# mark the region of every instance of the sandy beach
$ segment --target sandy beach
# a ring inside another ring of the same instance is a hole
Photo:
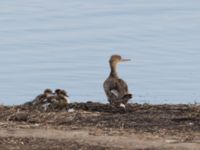
[[[199,150],[200,146],[200,105],[170,105],[128,104],[126,111],[119,108],[114,108],[107,104],[89,102],[87,103],[73,103],[69,105],[71,112],[67,112],[66,110],[62,110],[43,112],[24,105],[14,106],[0,106],[0,149],[4,150],[17,149],[24,150],[28,149],[33,150],[43,150],[47,149],[51,150],[58,149],[67,149],[71,150],[82,149],[82,150],[93,149],[97,150],[112,149],[149,150],[174,149]]]

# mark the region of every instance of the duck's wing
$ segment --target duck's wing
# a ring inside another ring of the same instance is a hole
[[[108,100],[110,103],[114,103],[120,100],[123,96],[124,90],[122,92],[122,88],[120,87],[121,85],[118,80],[114,80],[111,79],[107,80],[104,82],[104,89],[106,94],[108,98]]]
[[[121,102],[124,104],[128,103],[128,101],[132,98],[132,94],[130,93],[129,92],[127,83],[123,80],[122,79],[118,79],[118,83],[120,88],[121,94]]]
[[[106,94],[108,98],[108,101],[111,103],[122,103],[126,104],[128,101],[128,100],[132,98],[132,94],[130,94],[128,90],[128,86],[126,82],[121,79],[109,79],[104,82],[104,89]]]
[[[118,85],[118,87],[120,91],[122,96],[126,95],[128,92],[128,87],[127,83],[123,80],[122,79],[118,79],[118,83],[117,81]]]

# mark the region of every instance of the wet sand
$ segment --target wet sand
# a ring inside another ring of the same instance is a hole
[[[89,102],[87,103],[73,103],[68,106],[75,111],[69,112],[65,110],[57,110],[45,112],[40,111],[29,106],[0,106],[0,148],[5,150],[16,149],[24,150],[28,149],[33,150],[39,149],[42,150],[48,149],[52,150],[57,149],[66,149],[73,150],[80,149],[84,150],[91,149],[100,150],[109,149],[123,149],[138,150],[142,149],[149,150],[173,149],[200,150],[200,105],[170,105],[128,104],[126,111],[120,108],[114,108],[107,104]]]

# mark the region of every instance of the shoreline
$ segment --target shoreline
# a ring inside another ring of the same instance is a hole
[[[140,104],[128,104],[126,112],[125,110],[118,108],[114,108],[107,104],[89,102],[85,103],[72,103],[68,106],[74,111],[68,112],[65,110],[61,110],[42,112],[27,106],[22,105],[12,106],[0,106],[0,149],[17,149],[16,147],[23,150],[28,149],[32,150],[39,149],[68,149],[72,150],[79,149],[136,149],[154,150],[167,149],[171,150],[175,149],[198,150],[200,146],[200,105],[192,104],[180,104],[174,105],[166,104],[162,105]]]

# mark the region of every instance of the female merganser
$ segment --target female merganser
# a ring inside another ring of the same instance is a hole
[[[105,92],[109,102],[113,105],[118,106],[125,108],[125,106],[129,100],[130,99],[132,98],[132,94],[129,93],[127,84],[124,80],[120,79],[117,73],[117,67],[118,63],[128,61],[130,61],[130,59],[124,59],[119,55],[112,55],[109,61],[111,70],[109,77],[105,80],[104,84],[103,84]]]

